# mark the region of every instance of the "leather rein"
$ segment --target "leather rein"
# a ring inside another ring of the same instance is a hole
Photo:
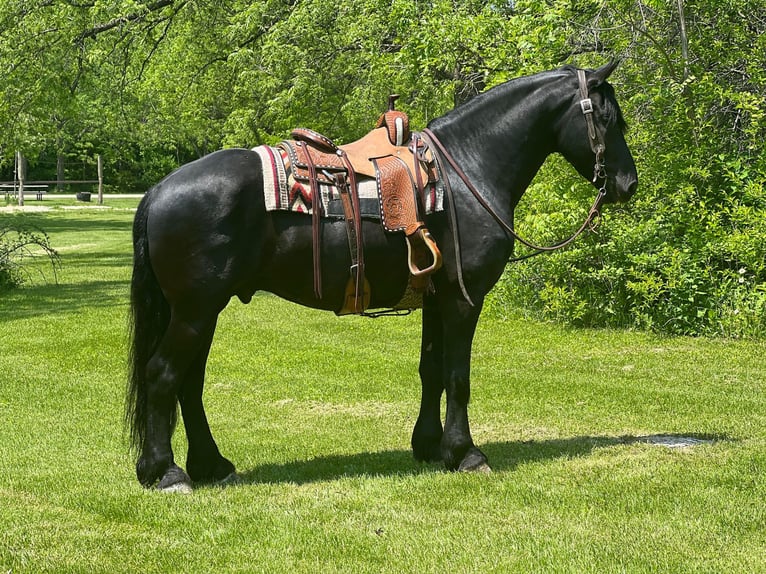
[[[429,128],[423,129],[423,134],[432,145],[447,162],[480,204],[495,220],[501,227],[515,239],[535,252],[519,257],[510,258],[509,262],[519,261],[562,248],[570,244],[588,228],[593,228],[595,219],[600,215],[599,211],[606,194],[606,174],[604,156],[606,147],[601,135],[595,128],[593,117],[594,108],[589,96],[586,78],[584,70],[578,68],[577,73],[579,86],[580,106],[587,123],[589,144],[595,156],[593,184],[600,179],[604,181],[584,222],[571,236],[566,239],[549,246],[539,246],[519,236],[514,229],[512,224],[507,223],[495,210],[476,188],[454,158]],[[471,302],[462,281],[461,262],[456,230],[456,222],[452,198],[450,198],[452,223],[455,239],[456,254],[458,261],[458,277],[462,291],[466,299]],[[449,186],[447,181],[447,190]]]

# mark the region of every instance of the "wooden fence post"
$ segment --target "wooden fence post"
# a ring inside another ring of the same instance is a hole
[[[103,163],[101,154],[97,154],[97,162],[98,184],[98,204],[103,206]]]
[[[19,182],[18,193],[18,206],[24,206],[24,186],[25,174],[24,159],[22,153],[17,150],[16,154],[18,182]]]

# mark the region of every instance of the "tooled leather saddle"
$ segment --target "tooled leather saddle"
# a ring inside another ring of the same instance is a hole
[[[364,252],[362,237],[362,217],[359,199],[358,181],[362,178],[373,178],[377,185],[380,204],[381,221],[386,231],[393,232],[403,231],[406,239],[410,277],[409,288],[415,292],[422,292],[428,285],[430,275],[442,266],[441,253],[423,221],[425,211],[421,197],[425,186],[437,180],[438,174],[434,158],[418,135],[410,132],[408,116],[403,112],[394,109],[397,96],[391,95],[388,110],[381,115],[374,129],[361,139],[346,145],[337,146],[328,138],[310,129],[298,128],[291,133],[294,140],[285,141],[278,145],[287,153],[296,180],[306,183],[311,189],[313,241],[314,292],[319,299],[322,295],[321,270],[320,219],[322,212],[320,185],[334,185],[341,196],[351,258],[350,274],[343,306],[337,314],[364,313],[370,302],[370,286],[365,276]]]

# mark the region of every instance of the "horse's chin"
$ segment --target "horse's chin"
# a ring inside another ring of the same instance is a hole
[[[603,204],[622,204],[627,202],[631,199],[635,192],[637,187],[637,181],[633,180],[627,184],[617,180],[608,180],[606,188],[606,192],[602,201]]]
[[[625,197],[625,195],[618,192],[612,191],[607,191],[603,198],[601,202],[602,205],[618,205],[627,202],[629,198]]]
[[[619,186],[620,190],[618,194],[619,199],[617,200],[621,203],[624,203],[630,200],[633,196],[637,190],[638,182],[636,178],[631,178],[626,182],[620,182],[623,184]]]

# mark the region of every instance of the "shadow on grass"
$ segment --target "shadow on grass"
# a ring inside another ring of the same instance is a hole
[[[129,287],[125,281],[95,281],[67,284],[49,284],[34,286],[28,286],[3,293],[4,303],[7,307],[7,311],[0,314],[0,323],[6,320],[23,319],[39,316],[49,316],[55,314],[76,314],[93,307],[123,307],[127,309],[129,298]]]
[[[67,212],[54,211],[50,212],[32,212],[16,214],[14,216],[19,221],[39,227],[50,235],[61,232],[112,232],[122,230],[130,235],[132,228],[132,216],[114,216],[96,212],[87,214],[79,212]]]
[[[281,483],[304,484],[350,477],[373,476],[403,476],[444,472],[441,463],[427,464],[415,462],[410,450],[393,450],[380,452],[345,455],[321,456],[311,459],[278,464],[265,464],[240,473],[240,484]],[[549,461],[562,458],[586,457],[597,449],[611,446],[637,444],[660,444],[651,439],[656,437],[693,439],[702,443],[716,442],[729,439],[725,436],[690,433],[646,436],[598,437],[586,436],[538,441],[518,441],[489,443],[481,446],[495,471],[511,471],[523,464]]]
[[[132,250],[128,252],[77,252],[67,251],[60,253],[62,267],[72,267],[81,266],[90,269],[97,267],[103,267],[120,268],[128,270],[132,270],[133,264],[133,255]]]

